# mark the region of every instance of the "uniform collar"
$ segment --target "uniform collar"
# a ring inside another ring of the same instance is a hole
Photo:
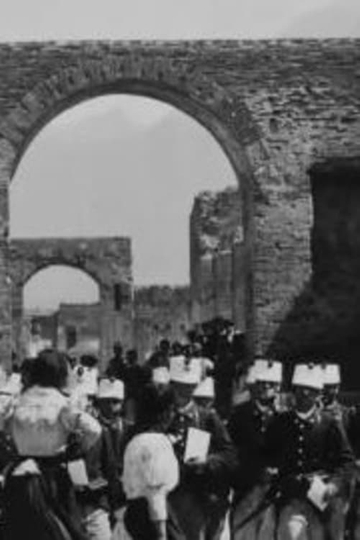
[[[258,400],[254,400],[254,409],[256,413],[260,413],[261,416],[270,416],[274,413],[274,409],[272,406],[262,405]]]
[[[296,410],[294,411],[296,416],[301,420],[304,421],[310,421],[315,415],[318,409],[317,405],[315,404],[310,410],[304,413],[302,413]]]
[[[195,402],[192,400],[190,400],[184,407],[180,408],[178,408],[178,414],[181,415],[185,416],[189,418],[193,418],[196,414],[197,409],[196,406]]]

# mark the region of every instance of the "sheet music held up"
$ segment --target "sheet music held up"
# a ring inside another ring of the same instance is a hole
[[[199,429],[190,427],[188,430],[184,460],[186,463],[189,459],[196,458],[202,460],[206,460],[208,454],[210,443],[210,433]]]

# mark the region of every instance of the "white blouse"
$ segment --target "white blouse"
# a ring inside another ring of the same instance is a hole
[[[101,435],[101,426],[92,416],[73,407],[68,398],[56,389],[33,386],[14,399],[0,400],[0,429],[5,429],[12,437],[19,454],[26,456],[54,456],[65,450],[70,433],[77,433],[84,450],[92,446]]]
[[[124,458],[123,487],[128,499],[133,499],[144,497],[148,500],[150,515],[153,520],[165,520],[167,517],[166,502],[167,495],[171,490],[175,488],[179,481],[179,465],[171,443],[167,436],[161,433],[149,433],[137,434],[130,442],[126,448]]]

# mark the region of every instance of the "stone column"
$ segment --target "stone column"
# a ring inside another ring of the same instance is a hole
[[[201,256],[200,260],[201,276],[201,290],[200,294],[201,302],[201,321],[203,322],[212,319],[215,315],[214,275],[214,271],[213,254],[208,253]]]
[[[0,362],[10,369],[11,363],[12,335],[11,334],[11,281],[9,273],[9,246],[8,242],[9,224],[8,189],[12,165],[14,156],[14,151],[11,145],[3,139],[0,142]]]
[[[247,261],[244,242],[234,242],[232,250],[232,306],[233,320],[235,325],[235,329],[241,331],[246,331],[246,289]]]
[[[215,288],[214,292],[215,300],[215,312],[216,316],[220,316],[233,321],[232,299],[231,301],[232,291],[232,254],[231,250],[221,250],[214,256],[214,282]]]
[[[292,179],[293,185],[285,185],[279,178],[276,186],[271,182],[272,178],[262,179],[261,185],[262,193],[256,198],[254,212],[255,237],[253,255],[253,276],[255,352],[262,355],[269,353],[286,357],[297,349],[294,340],[300,340],[304,338],[301,334],[302,320],[299,311],[294,317],[294,310],[309,282],[312,270],[311,257],[312,200],[308,179],[304,176],[300,179]],[[293,335],[291,344],[288,340],[288,335]]]

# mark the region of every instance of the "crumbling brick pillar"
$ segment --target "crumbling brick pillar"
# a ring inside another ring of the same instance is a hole
[[[255,353],[259,355],[269,354],[286,358],[291,352],[282,333],[282,328],[285,321],[288,328],[300,325],[301,321],[291,318],[292,309],[295,301],[306,287],[310,279],[312,270],[311,257],[311,232],[313,217],[312,197],[308,178],[304,173],[302,178],[290,181],[288,175],[286,184],[282,177],[276,179],[269,176],[257,184],[257,192],[255,192],[254,211],[253,281],[255,332],[253,338]]]
[[[9,226],[9,187],[11,171],[11,167],[14,156],[13,146],[3,139],[0,139],[0,362],[9,370],[11,366],[12,339],[11,320],[11,280],[9,272],[8,242]]]
[[[219,251],[214,258],[214,279],[215,311],[216,315],[233,321],[232,303],[231,298],[233,292],[232,289],[232,271],[233,267],[232,262],[232,251],[230,249]]]
[[[101,340],[101,356],[102,368],[106,368],[108,361],[113,356],[113,346],[115,341],[121,341],[124,351],[133,347],[133,329],[132,325],[133,317],[133,309],[131,293],[131,285],[125,281],[121,282],[115,282],[122,292],[122,300],[121,305],[116,306],[114,299],[114,284],[102,284],[100,288],[101,310],[101,322],[100,326]]]
[[[214,281],[214,258],[212,254],[208,253],[201,256],[200,261],[200,269],[201,279],[200,283],[201,321],[206,321],[212,319],[215,315],[216,311],[215,310]]]
[[[246,284],[248,281],[246,278],[247,273],[250,272],[249,264],[247,263],[248,259],[244,243],[235,241],[232,250],[232,306],[233,320],[236,330],[242,331],[246,331]]]

